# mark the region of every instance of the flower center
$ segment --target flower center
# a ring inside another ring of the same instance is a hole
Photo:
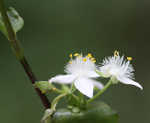
[[[84,62],[88,61],[86,60],[88,59],[94,63],[96,62],[96,60],[91,53],[89,53],[84,57],[83,56],[82,61]],[[69,55],[70,59],[69,63],[72,64],[72,62],[73,58],[79,57],[78,58],[82,57],[82,55],[78,53],[74,53],[73,55],[72,53]]]

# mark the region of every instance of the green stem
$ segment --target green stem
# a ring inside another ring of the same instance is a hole
[[[69,90],[71,90],[71,94],[72,94],[76,91],[76,87],[75,87],[74,83],[71,85],[71,89]]]
[[[53,114],[56,110],[56,106],[59,100],[65,96],[67,95],[67,93],[63,93],[61,94],[55,98],[52,102],[51,107],[50,109],[46,109],[45,113],[41,121],[41,123],[51,123],[51,118]]]
[[[107,90],[110,86],[111,84],[112,86],[112,83],[111,78],[106,85],[105,85],[103,89],[98,92],[95,96],[87,101],[87,103],[91,103],[93,101]]]
[[[78,102],[80,101],[79,97],[75,95],[72,93],[72,97]]]
[[[76,90],[74,83],[71,85],[71,94],[74,99],[78,102],[80,101],[80,98],[77,96],[73,94]]]
[[[57,104],[60,99],[67,95],[67,93],[64,93],[58,96],[52,101],[51,108],[52,111],[55,111],[56,107]]]
[[[19,44],[20,44],[19,41],[19,39],[18,41],[15,33],[12,27],[10,22],[5,8],[4,1],[2,0],[0,0],[0,11],[5,25],[8,36],[8,39],[13,50],[15,55],[17,58],[19,62],[20,62],[29,78],[31,81],[33,85],[37,80],[35,76],[24,55],[23,50]],[[35,89],[41,100],[46,109],[50,107],[50,103],[47,97],[43,94],[41,92],[38,88],[35,88]]]

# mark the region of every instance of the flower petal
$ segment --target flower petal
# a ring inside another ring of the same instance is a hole
[[[74,84],[77,89],[83,94],[90,98],[94,97],[93,96],[93,90],[94,86],[91,79],[85,78],[81,77],[83,78],[78,78],[77,81],[76,79]]]
[[[143,89],[143,88],[139,83],[132,80],[128,78],[122,77],[117,77],[117,78],[120,82],[124,84],[128,84],[133,85],[141,89],[142,91]]]
[[[64,84],[68,84],[72,83],[75,79],[76,77],[75,76],[70,74],[71,75],[58,75],[54,77],[53,77],[48,81],[51,82],[59,83],[62,84],[60,83]]]
[[[88,72],[87,73],[89,78],[97,78],[101,76],[94,71],[90,71]]]
[[[92,82],[96,88],[97,87],[98,89],[102,89],[104,86],[102,83],[95,80],[92,80]]]

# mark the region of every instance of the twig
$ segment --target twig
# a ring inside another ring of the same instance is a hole
[[[0,10],[5,26],[7,31],[8,37],[8,39],[14,52],[16,57],[17,57],[18,61],[20,62],[29,78],[31,81],[33,85],[37,80],[35,76],[24,55],[23,50],[19,44],[19,39],[18,41],[15,33],[8,18],[8,16],[4,5],[4,1],[2,0],[0,0]],[[50,103],[47,97],[43,94],[41,92],[38,88],[35,88],[35,89],[41,100],[46,109],[49,108],[50,108]]]

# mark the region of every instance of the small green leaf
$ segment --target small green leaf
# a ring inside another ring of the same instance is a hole
[[[55,88],[52,84],[47,81],[39,81],[35,83],[35,87],[39,88],[40,89],[42,93],[46,93],[48,91],[53,90],[51,89]]]
[[[24,20],[23,19],[15,9],[11,7],[10,6],[7,12],[8,17],[11,23],[13,29],[16,34],[20,29],[21,31],[21,27],[22,28],[24,24]],[[8,37],[5,25],[3,21],[1,13],[0,14],[0,31],[7,37]]]
[[[19,32],[18,31],[22,29],[20,28],[22,28],[24,24],[24,20],[23,19],[19,14],[14,8],[10,7],[8,11],[7,12],[8,15],[11,23],[15,32]]]
[[[80,112],[73,112],[72,110],[66,109],[58,109],[54,114],[52,118],[52,119],[51,123],[118,123],[118,118],[119,120],[118,114],[113,110],[106,104],[102,102],[98,102],[94,104],[93,104],[89,106],[88,106],[86,110],[80,110]]]

